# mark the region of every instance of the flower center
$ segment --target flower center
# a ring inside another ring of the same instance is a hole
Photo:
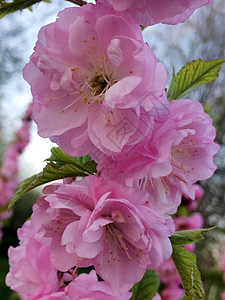
[[[128,252],[129,249],[128,248],[126,244],[126,241],[120,231],[116,228],[114,224],[110,224],[106,226],[106,232],[105,239],[107,245],[109,245],[109,251],[110,257],[112,254],[112,259],[115,261],[117,257],[118,261],[119,263],[120,261],[120,257],[119,259],[120,254],[118,253],[122,250],[125,251],[126,254],[129,260],[131,260],[131,258]],[[110,263],[111,261],[111,257],[108,262]]]
[[[106,92],[116,81],[113,77],[112,74],[108,75],[106,73],[104,69],[99,67],[99,71],[95,71],[94,74],[90,80],[86,80],[82,87],[81,88],[78,93],[83,96],[82,97],[81,101],[88,104],[102,103]]]
[[[104,75],[99,73],[97,74],[96,74],[92,80],[91,84],[90,85],[92,88],[93,94],[95,95],[99,95],[105,92],[108,87],[109,83],[110,85],[110,80],[108,80],[106,76],[102,76]]]
[[[105,94],[108,89],[119,80],[115,80],[114,72],[116,71],[111,72],[107,72],[108,68],[107,66],[106,71],[103,67],[99,67],[97,71],[95,70],[92,71],[92,76],[88,75],[85,76],[84,82],[81,83],[80,88],[79,90],[71,94],[67,94],[67,96],[77,95],[76,96],[76,97],[70,104],[63,108],[60,112],[63,112],[68,109],[72,106],[76,105],[74,111],[76,113],[79,107],[82,103],[89,104],[103,103]]]

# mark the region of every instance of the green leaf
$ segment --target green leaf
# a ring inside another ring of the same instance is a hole
[[[182,245],[194,243],[200,240],[205,238],[204,234],[208,232],[212,231],[216,228],[215,227],[211,227],[213,228],[203,229],[187,230],[177,231],[170,237],[171,243],[174,245]]]
[[[51,150],[52,154],[50,158],[49,158],[44,161],[48,161],[52,162],[53,161],[59,165],[63,165],[67,163],[72,164],[76,166],[80,169],[91,174],[97,173],[96,172],[96,168],[97,164],[92,160],[91,159],[90,155],[88,155],[81,157],[72,157],[66,154],[61,148],[57,147],[53,147]]]
[[[186,206],[180,205],[177,210],[176,214],[174,215],[179,216],[189,216],[190,212],[189,214],[189,210],[185,207]]]
[[[23,181],[18,185],[12,198],[9,204],[8,209],[11,209],[14,204],[18,200],[29,191],[39,186],[50,182],[68,177],[84,176],[88,175],[81,170],[80,170],[75,166],[71,164],[66,164],[60,167],[53,163],[48,163],[46,167],[43,170],[43,171],[28,178]]]
[[[203,61],[199,59],[186,64],[175,76],[174,69],[172,78],[167,94],[168,100],[172,100],[181,98],[191,92],[195,88],[200,85],[214,81],[218,77],[219,69],[224,62],[224,60],[220,59],[213,60],[209,61]]]
[[[133,294],[131,300],[149,300],[153,298],[156,294],[158,291],[158,290],[160,283],[157,274],[154,270],[147,270],[144,275],[141,281],[134,284],[134,285],[131,290],[131,291]]]
[[[202,283],[200,273],[197,266],[196,262],[196,258],[194,254],[191,253],[182,247],[178,245],[173,245],[173,249],[172,258],[179,274],[182,282],[183,287],[185,291],[185,296],[181,299],[186,300],[204,300],[205,298],[205,294]]]
[[[68,177],[78,177],[76,176],[83,177],[92,174],[96,173],[96,163],[92,161],[88,161],[89,157],[77,158],[71,157],[63,152],[61,148],[51,148],[52,156],[47,160],[49,161],[43,171],[28,178],[21,182],[17,187],[14,195],[9,204],[8,209],[12,208],[16,201],[29,191],[36,187],[50,182]]]
[[[2,1],[0,3],[0,18],[1,18],[8,14],[13,13],[17,11],[22,10],[26,8],[30,8],[33,5],[39,2],[41,2],[41,0],[15,0],[10,2]],[[46,1],[44,2],[50,2],[48,1],[44,0]]]

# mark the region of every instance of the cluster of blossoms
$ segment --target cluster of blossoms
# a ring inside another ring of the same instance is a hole
[[[203,219],[202,215],[198,212],[194,212],[198,205],[198,201],[202,198],[204,192],[200,185],[195,184],[194,187],[195,192],[195,196],[194,200],[193,200],[183,195],[181,205],[183,214],[185,210],[185,216],[180,214],[179,215],[179,211],[175,214],[173,218],[175,225],[176,231],[183,230],[187,230],[198,229],[202,228],[203,224]],[[173,262],[172,258],[169,258],[157,271],[160,280],[163,286],[161,293],[161,300],[180,300],[184,295],[184,291],[182,288],[181,281],[179,275]],[[183,246],[186,249],[192,253],[195,249],[195,244],[188,244]]]
[[[15,135],[14,140],[9,146],[5,152],[2,165],[0,169],[0,209],[2,208],[3,213],[0,213],[0,229],[2,226],[2,222],[11,216],[11,212],[6,211],[6,206],[12,197],[19,180],[18,177],[18,159],[21,154],[24,150],[26,146],[29,142],[30,132],[29,133],[32,110],[32,105],[30,104],[27,109],[23,118],[22,119],[22,124],[20,128],[16,131]],[[0,240],[2,235],[0,231]]]
[[[151,25],[160,22],[174,24],[182,22],[197,8],[212,1],[163,1],[144,0],[140,1],[102,0],[95,4],[87,4],[81,7],[68,8],[60,12],[56,21],[42,28],[29,63],[24,67],[24,77],[31,86],[33,97],[33,116],[41,136],[49,138],[60,146],[70,156],[82,156],[88,154],[98,163],[98,173],[76,181],[66,180],[60,184],[53,184],[44,188],[43,193],[34,206],[31,218],[18,232],[20,243],[18,247],[9,249],[10,269],[6,281],[9,286],[20,294],[22,299],[128,299],[132,296],[129,291],[134,284],[141,279],[147,269],[157,269],[171,256],[172,248],[169,238],[175,230],[174,222],[169,214],[175,213],[184,193],[191,199],[195,198],[194,182],[209,178],[216,168],[213,159],[219,148],[214,142],[215,132],[210,117],[205,113],[200,103],[185,99],[168,102],[165,91],[167,76],[165,68],[157,59],[147,43],[143,41],[140,24]],[[90,267],[95,269],[88,274],[77,275],[79,268]],[[103,281],[98,282],[96,272]],[[157,294],[155,300],[161,297]]]

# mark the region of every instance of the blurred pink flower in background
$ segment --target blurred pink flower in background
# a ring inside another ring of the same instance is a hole
[[[224,284],[225,282],[225,241],[224,243],[224,249],[222,255],[222,264],[223,278]]]
[[[162,300],[181,300],[183,298],[184,294],[184,290],[181,288],[177,286],[171,286],[167,287],[167,288],[163,290],[162,295]]]
[[[202,228],[204,221],[202,216],[201,213],[197,212],[196,212],[188,216],[178,216],[174,218],[175,225],[176,229],[176,231],[183,230],[199,229]]]
[[[180,285],[181,283],[181,281],[179,275],[173,262],[172,258],[169,258],[169,259],[165,261],[161,267],[157,269],[157,271],[160,281],[165,284],[170,286],[171,285]]]
[[[19,173],[18,175],[19,167],[18,168],[19,161],[19,157],[26,147],[30,140],[30,126],[32,109],[32,105],[29,104],[22,119],[22,124],[20,128],[16,132],[13,140],[8,146],[4,154],[2,164],[0,168],[0,208],[3,208],[3,210],[0,214],[0,240],[2,236],[1,227],[2,229],[2,222],[12,216],[12,212],[4,211],[6,210],[6,206],[9,202],[13,195],[16,187],[19,182]]]
[[[198,201],[201,200],[204,194],[204,191],[202,187],[198,184],[194,184],[193,186],[195,195],[193,199],[192,199],[185,195],[183,195],[182,200],[182,205],[188,209],[189,210],[194,210],[196,209],[198,205]]]

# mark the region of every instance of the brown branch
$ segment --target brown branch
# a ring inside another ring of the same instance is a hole
[[[87,2],[83,0],[67,0],[65,1],[71,2],[79,6],[83,6],[83,5],[87,4]]]

